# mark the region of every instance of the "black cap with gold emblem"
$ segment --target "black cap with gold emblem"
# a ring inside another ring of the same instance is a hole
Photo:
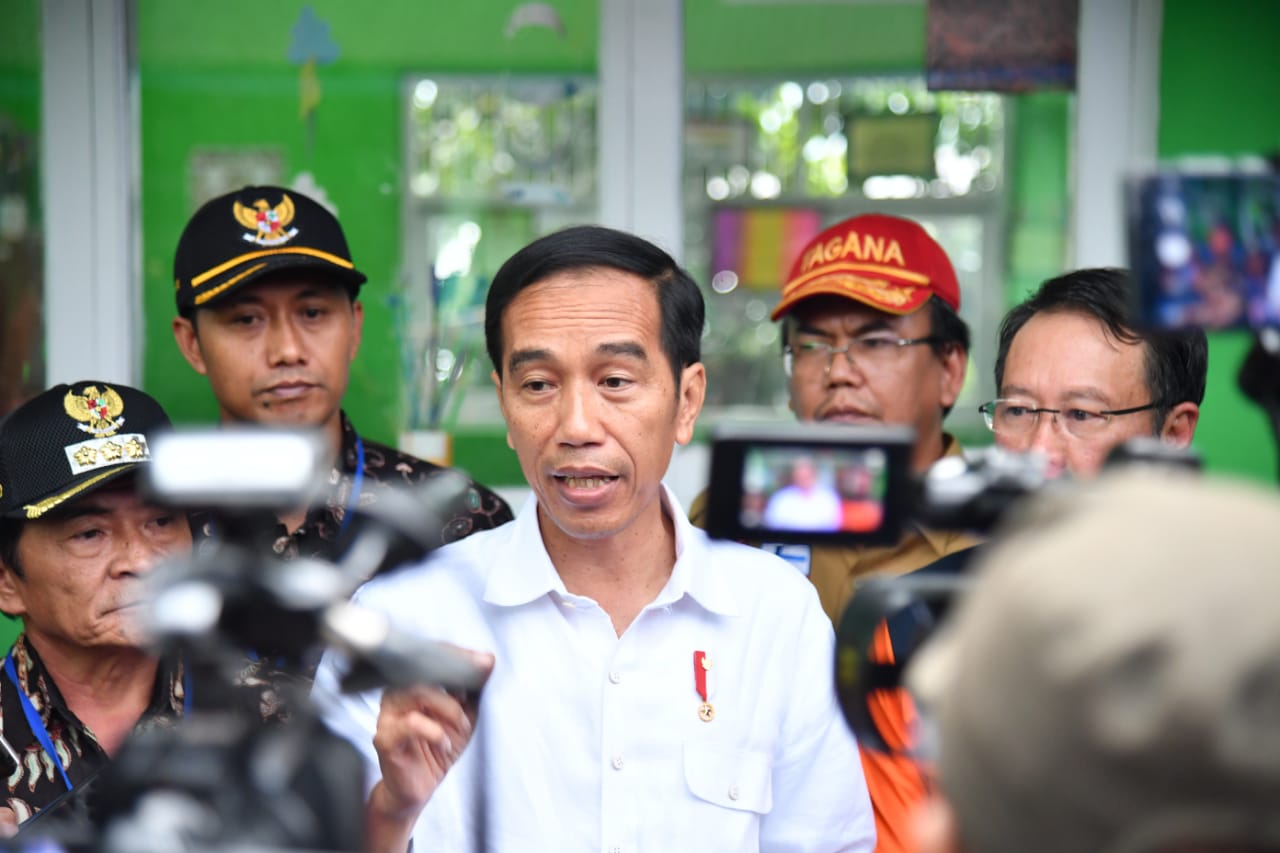
[[[348,286],[354,293],[367,278],[354,268],[343,231],[336,218],[318,202],[295,191],[279,187],[259,186],[244,188],[206,202],[189,220],[178,242],[174,266],[177,312],[186,317],[195,309],[223,299],[264,275],[282,270],[309,270]]]
[[[81,496],[151,460],[148,438],[171,425],[168,416],[155,400],[139,390],[119,384],[88,380],[58,385],[33,398],[0,421],[0,516],[35,520],[63,502]]]

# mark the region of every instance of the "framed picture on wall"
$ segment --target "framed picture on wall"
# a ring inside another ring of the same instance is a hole
[[[856,185],[870,177],[886,175],[906,175],[928,179],[936,178],[935,144],[940,116],[934,112],[902,115],[851,116],[846,122],[846,134],[849,141],[848,165],[850,185]]]

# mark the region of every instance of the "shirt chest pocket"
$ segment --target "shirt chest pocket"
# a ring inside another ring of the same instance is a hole
[[[768,753],[686,742],[684,749],[684,769],[686,782],[690,791],[696,798],[721,807],[766,815],[772,808],[771,757]]]

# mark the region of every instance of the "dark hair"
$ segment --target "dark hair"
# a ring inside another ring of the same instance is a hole
[[[1201,403],[1205,393],[1208,358],[1206,335],[1202,330],[1169,331],[1159,330],[1142,333],[1135,330],[1131,311],[1132,281],[1128,270],[1117,268],[1091,268],[1074,271],[1044,282],[1032,296],[1008,312],[1000,325],[995,372],[997,393],[1002,384],[1006,358],[1016,333],[1036,314],[1043,312],[1075,312],[1094,318],[1118,341],[1129,344],[1145,343],[1144,368],[1146,384],[1153,403],[1153,432],[1158,433],[1171,409],[1182,402]]]
[[[696,283],[666,252],[646,240],[624,232],[598,226],[575,226],[558,231],[534,241],[510,257],[497,272],[489,288],[485,312],[485,335],[488,354],[499,377],[503,374],[502,355],[503,351],[502,320],[506,309],[522,290],[561,272],[607,268],[635,274],[651,282],[655,288],[659,304],[661,345],[670,363],[678,391],[683,368],[701,360],[700,346],[705,317],[704,301]]]
[[[939,339],[931,346],[940,357],[944,355],[949,347],[957,347],[967,353],[970,347],[970,331],[968,326],[952,307],[937,296],[932,296],[928,302],[931,318],[931,326],[930,335]]]
[[[24,577],[18,554],[18,545],[24,526],[23,520],[10,518],[0,518],[0,562],[6,568],[20,578]]]

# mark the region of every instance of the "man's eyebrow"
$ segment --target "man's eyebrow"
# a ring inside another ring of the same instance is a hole
[[[1110,397],[1101,390],[1095,386],[1081,386],[1083,387],[1069,389],[1066,393],[1059,395],[1058,400],[1077,400],[1082,399],[1096,401],[1105,405],[1109,403]],[[1039,399],[1031,390],[1019,385],[1004,385],[999,391],[1001,397],[1019,396]]]
[[[529,363],[549,360],[551,357],[550,351],[543,349],[525,349],[513,351],[509,357],[507,367],[507,372],[514,372]]]
[[[600,344],[597,348],[597,353],[602,355],[631,357],[642,362],[648,362],[648,355],[645,349],[638,343],[629,341],[621,342],[608,342]]]
[[[293,298],[297,299],[305,299],[335,295],[344,295],[340,285],[330,285],[317,284],[310,285],[298,291]]]
[[[251,304],[259,304],[262,302],[261,298],[250,289],[243,292],[235,294],[213,307],[220,307],[229,310]]]

